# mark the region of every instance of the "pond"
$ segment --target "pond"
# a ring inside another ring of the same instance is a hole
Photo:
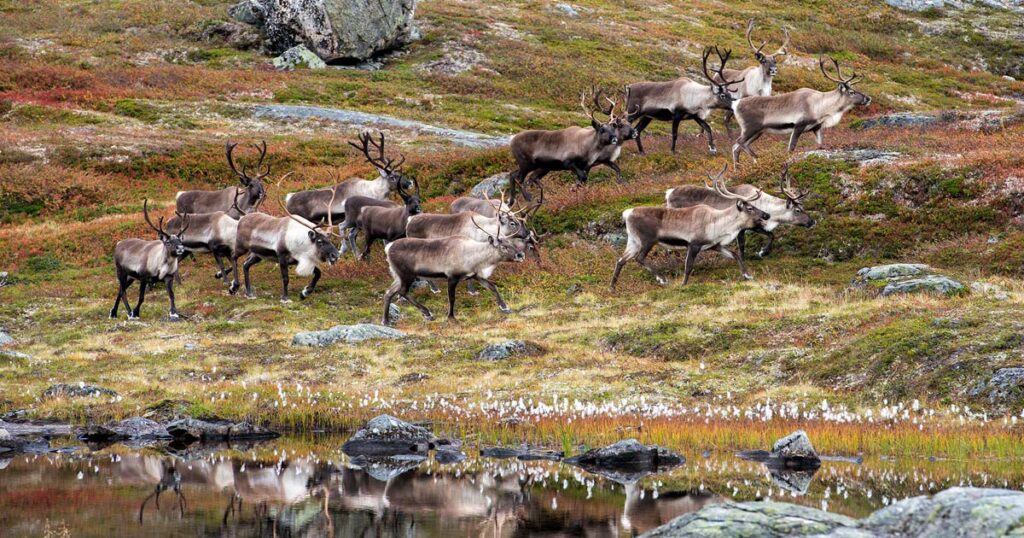
[[[130,447],[115,445],[103,448],[69,447],[57,453],[21,455],[0,461],[0,528],[4,536],[325,536],[578,536],[611,537],[634,536],[709,504],[732,499],[742,501],[771,498],[861,517],[899,499],[935,492],[957,485],[993,486],[1023,489],[1021,462],[978,458],[968,462],[936,459],[896,459],[883,456],[826,459],[816,473],[772,472],[762,465],[727,453],[678,451],[686,457],[686,463],[662,474],[610,479],[560,462],[481,458],[477,450],[467,449],[468,459],[452,465],[431,460],[357,466],[339,450],[344,438],[322,437],[312,440],[287,437],[257,444]]]

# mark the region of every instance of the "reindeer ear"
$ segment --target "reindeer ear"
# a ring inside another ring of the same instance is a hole
[[[316,236],[315,232],[309,229],[308,234],[310,240],[315,240]]]
[[[743,211],[744,210],[743,205],[743,201],[741,200],[737,200],[736,203],[736,207],[739,211]]]
[[[596,130],[600,130],[601,124],[594,119],[591,119],[591,126]]]
[[[488,242],[493,246],[497,246],[497,241],[495,237],[490,235],[488,237]]]

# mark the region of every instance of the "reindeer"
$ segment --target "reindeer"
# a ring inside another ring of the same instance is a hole
[[[235,243],[238,225],[238,220],[232,217],[230,212],[216,211],[218,212],[188,214],[188,234],[182,230],[185,219],[180,213],[168,220],[166,226],[168,232],[180,234],[181,239],[188,253],[207,252],[212,254],[219,268],[214,278],[223,278],[224,284],[229,284],[229,276],[232,267],[225,267],[224,258],[230,259]],[[242,215],[255,211],[257,207],[252,207],[247,211],[240,208],[238,202],[239,197],[246,191],[239,190],[231,209]]]
[[[725,209],[716,209],[705,205],[701,205],[679,209],[662,207],[641,207],[628,209],[623,212],[627,233],[627,245],[623,256],[617,261],[610,285],[613,290],[623,266],[629,261],[634,259],[654,276],[658,283],[663,285],[668,282],[646,258],[652,248],[659,244],[669,248],[687,248],[683,285],[687,284],[697,256],[702,251],[712,249],[731,259],[737,260],[741,274],[746,279],[753,279],[746,269],[743,257],[726,246],[737,238],[741,231],[764,226],[771,216],[751,204],[760,196],[760,191],[749,197],[744,197],[728,191],[722,179],[727,167],[712,180],[717,194],[735,201],[733,206]]]
[[[129,319],[137,319],[140,315],[140,309],[144,299],[147,286],[161,281],[165,282],[170,304],[169,319],[176,322],[179,318],[176,308],[173,287],[179,261],[187,252],[180,236],[189,228],[187,216],[182,218],[183,224],[178,233],[174,235],[169,234],[164,228],[163,216],[158,220],[159,226],[154,226],[148,215],[148,200],[145,200],[143,212],[145,222],[158,234],[158,240],[127,239],[117,242],[114,252],[115,267],[119,285],[119,290],[109,314],[111,319],[116,319],[120,302],[123,300]],[[140,281],[139,301],[134,309],[130,308],[126,292],[131,283],[136,280]]]
[[[609,116],[608,121],[600,122],[586,104],[586,93],[580,93],[580,106],[591,121],[591,127],[574,126],[555,131],[537,130],[524,131],[514,136],[510,143],[511,152],[519,168],[511,177],[511,198],[515,200],[517,187],[523,188],[524,197],[528,202],[532,197],[524,190],[528,177],[535,186],[548,172],[570,170],[577,176],[577,185],[587,181],[590,169],[599,164],[605,164],[615,170],[621,182],[621,172],[614,162],[618,157],[624,140],[637,135],[630,124],[614,113],[614,102],[606,98],[613,105],[609,108],[600,110]],[[594,91],[594,103],[599,104],[600,91]]]
[[[155,498],[156,510],[160,510],[159,500],[161,493],[169,489],[173,491],[176,497],[179,513],[179,517],[184,517],[187,503],[184,495],[181,490],[182,477],[173,464],[168,462],[163,464],[163,472],[161,478],[155,486],[153,492],[142,501],[138,515],[139,524],[143,523],[144,510],[150,499]]]
[[[460,236],[469,237],[482,242],[487,242],[491,236],[486,230],[496,226],[500,235],[521,239],[525,242],[528,253],[535,259],[540,259],[538,248],[540,237],[528,225],[528,220],[533,216],[543,203],[543,189],[540,189],[540,199],[529,206],[515,211],[508,209],[496,209],[491,217],[474,211],[467,211],[451,214],[443,214],[423,213],[410,218],[406,230],[406,237],[429,239],[433,238],[438,239],[451,236]],[[485,208],[509,208],[505,202],[505,195],[503,191],[499,200],[483,199],[470,199],[480,201]]]
[[[422,211],[420,200],[420,187],[414,178],[413,183],[415,189],[413,193],[406,192],[401,186],[397,191],[403,201],[403,205],[394,207],[366,206],[361,209],[356,220],[356,229],[362,229],[364,233],[364,247],[359,259],[367,260],[371,246],[375,241],[380,240],[389,243],[406,236],[406,227],[409,219]],[[355,233],[350,235],[353,251],[355,247]]]
[[[492,200],[485,193],[485,198],[482,199],[471,196],[465,196],[457,198],[450,204],[449,209],[450,214],[455,214],[470,211],[478,214],[482,216],[491,218],[495,217],[501,212],[509,212],[510,209],[504,199]]]
[[[230,187],[217,191],[179,191],[176,196],[176,213],[191,214],[224,212],[236,220],[245,214],[256,210],[266,197],[266,190],[262,180],[271,173],[269,165],[262,169],[267,150],[266,141],[260,146],[253,145],[260,153],[255,176],[250,175],[245,165],[240,172],[233,161],[233,152],[237,144],[233,144],[228,141],[225,147],[226,158],[231,169],[238,177],[243,188]]]
[[[824,76],[838,85],[836,89],[828,92],[805,88],[779,95],[747,97],[733,103],[733,110],[741,131],[732,150],[733,166],[737,165],[741,149],[754,158],[758,157],[749,145],[765,133],[790,135],[788,150],[791,154],[795,149],[800,136],[805,132],[814,132],[818,146],[822,144],[822,129],[837,125],[845,113],[856,106],[867,106],[872,99],[852,87],[860,80],[856,73],[843,79],[838,61],[830,58],[836,70],[838,79],[830,76],[826,70],[824,58],[819,58],[819,68]]]
[[[664,82],[642,82],[627,86],[626,93],[627,120],[635,123],[637,150],[644,155],[641,139],[642,133],[653,120],[672,121],[672,152],[675,154],[679,123],[684,120],[693,120],[700,126],[701,132],[706,134],[710,154],[717,154],[712,129],[706,120],[714,109],[730,109],[733,99],[731,86],[740,83],[741,79],[724,78],[722,74],[732,50],[727,50],[724,55],[716,47],[704,49],[702,56],[702,72],[710,84],[705,85],[686,77]],[[712,49],[719,58],[720,64],[714,75],[709,72],[708,63]]]
[[[404,155],[397,159],[385,157],[385,135],[381,131],[376,142],[367,131],[358,136],[360,144],[349,141],[349,145],[361,151],[367,161],[377,169],[379,176],[376,180],[366,180],[355,178],[348,179],[331,187],[286,194],[285,200],[286,206],[290,213],[315,223],[322,223],[329,213],[336,222],[345,218],[344,205],[347,199],[354,196],[361,196],[382,200],[386,199],[390,193],[397,191],[400,184],[404,188],[411,187],[411,182],[401,173],[401,167],[405,160]],[[335,200],[328,210],[325,204],[332,196]],[[371,156],[371,145],[378,155]]]
[[[347,199],[344,204],[344,212],[345,218],[343,223],[339,227],[339,231],[342,238],[340,253],[344,255],[346,251],[350,251],[353,256],[358,256],[356,253],[356,239],[359,228],[359,217],[363,208],[370,207],[395,208],[401,207],[397,203],[384,199],[384,200],[362,196],[354,196]]]
[[[448,320],[454,323],[455,293],[458,283],[467,279],[474,278],[493,293],[500,311],[507,313],[511,311],[501,297],[494,283],[489,279],[497,265],[504,261],[521,262],[525,260],[525,243],[520,239],[505,237],[496,226],[494,234],[488,234],[487,242],[481,242],[469,237],[455,236],[437,239],[403,238],[388,244],[385,249],[390,271],[395,281],[385,294],[383,308],[383,324],[390,325],[390,306],[395,296],[400,296],[421,311],[427,320],[433,319],[431,312],[408,293],[413,283],[418,277],[431,278],[446,278],[448,283]]]
[[[250,279],[250,267],[264,259],[278,260],[282,279],[281,303],[289,303],[288,288],[289,282],[288,265],[297,265],[296,272],[299,276],[313,275],[311,281],[300,293],[300,298],[304,299],[312,293],[322,274],[319,266],[323,264],[332,265],[338,260],[338,252],[326,234],[318,232],[317,226],[306,219],[289,213],[287,207],[278,200],[287,217],[275,217],[261,213],[250,213],[240,218],[232,259],[234,278],[229,288],[231,295],[239,289],[238,258],[249,255],[243,265],[247,298],[255,298]],[[330,212],[326,212],[328,235],[333,228]],[[326,207],[332,207],[334,196],[325,203]]]
[[[741,70],[723,69],[715,75],[717,82],[724,82],[727,78],[740,81],[732,94],[733,99],[737,100],[750,96],[768,96],[772,94],[772,85],[774,76],[778,74],[778,64],[788,53],[787,48],[790,41],[789,31],[783,27],[784,42],[774,53],[766,54],[762,52],[768,41],[762,42],[761,46],[755,47],[752,38],[752,33],[754,29],[754,19],[749,19],[746,33],[746,39],[753,52],[758,65]],[[723,121],[729,139],[733,139],[730,122],[733,117],[733,112],[730,107],[725,114]]]
[[[789,173],[789,163],[784,166],[780,181],[780,189],[785,199],[763,193],[751,202],[755,207],[768,213],[771,217],[762,227],[749,229],[749,231],[768,236],[768,241],[757,255],[763,259],[769,254],[775,238],[773,230],[780,225],[787,224],[802,226],[809,228],[817,223],[806,211],[803,206],[803,199],[809,194],[809,190],[793,190]],[[692,207],[703,204],[718,209],[726,209],[733,205],[734,199],[722,196],[710,183],[703,186],[688,185],[666,190],[666,206],[672,208]],[[733,187],[731,191],[743,197],[750,197],[761,191],[752,185],[745,184]],[[745,257],[745,235],[748,230],[742,230],[737,237],[738,254]]]

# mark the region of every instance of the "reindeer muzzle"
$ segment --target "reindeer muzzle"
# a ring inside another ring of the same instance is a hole
[[[520,252],[519,252],[515,254],[514,260],[516,263],[525,261],[526,257],[524,253]]]

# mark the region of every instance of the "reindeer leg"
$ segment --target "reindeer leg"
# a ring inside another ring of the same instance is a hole
[[[641,138],[641,134],[648,126],[651,122],[652,118],[645,116],[641,117],[634,129],[636,133],[635,139],[639,154],[644,155],[645,153],[642,145]]]
[[[727,138],[730,140],[734,139],[733,135],[733,131],[729,122],[733,119],[734,115],[733,110],[729,109],[725,112],[723,123],[726,130]]]
[[[375,240],[376,239],[372,238],[367,234],[364,240],[365,240],[364,248],[359,257],[360,260],[366,261],[372,245]]]
[[[395,281],[385,294],[384,298],[384,302],[382,324],[386,326],[390,325],[390,307],[395,296],[399,291],[401,285],[400,281]]]
[[[449,276],[447,281],[448,297],[449,306],[448,311],[448,322],[456,322],[454,313],[455,305],[455,294],[457,286],[460,281],[459,277]]]
[[[736,243],[737,241],[737,250],[741,256],[745,256],[745,245],[746,239],[745,235],[747,230],[741,230],[737,236]]]
[[[113,306],[108,316],[112,319],[116,319],[118,314],[119,305],[126,293],[126,290],[128,286],[128,277],[119,267],[117,270],[117,276],[119,285],[119,289]],[[126,308],[130,315],[131,311],[127,306],[127,300],[126,302]]]
[[[408,293],[411,287],[412,281],[410,280],[409,284],[402,284],[399,293],[408,303],[419,309],[427,321],[435,319],[432,314],[427,307],[426,307],[412,297]]]
[[[623,254],[616,263],[610,286],[610,290],[614,291],[618,279],[622,269],[629,261],[635,258],[640,248],[638,243],[628,242],[626,249]]]
[[[760,228],[756,228],[751,230],[768,238],[767,244],[762,247],[758,253],[758,257],[763,258],[767,257],[771,251],[775,237],[773,232],[768,231]]]
[[[684,270],[684,278],[683,285],[687,284],[691,273],[695,264],[695,260],[701,249],[701,246],[697,244],[691,243],[688,246]]]
[[[816,144],[820,147],[823,143],[823,131],[820,124],[810,131],[815,134],[816,140]]]
[[[714,249],[723,255],[728,258],[736,260],[739,266],[740,272],[744,279],[749,280],[753,280],[753,277],[747,271],[744,258],[724,245],[719,245]]]
[[[588,171],[578,166],[574,163],[569,163],[568,167],[577,177],[577,186],[578,186],[588,181]]]
[[[610,168],[616,173],[617,177],[617,182],[621,184],[624,183],[622,176],[621,168],[613,161],[603,161],[599,164],[604,164]]]
[[[475,287],[475,279],[471,279],[467,281],[466,289],[468,294],[474,296],[479,294],[479,291]]]
[[[793,129],[788,147],[788,151],[791,153],[795,150],[798,143],[800,137],[804,131],[805,127],[802,125],[796,125]]]
[[[655,244],[651,243],[650,245],[642,246],[635,259],[638,263],[649,271],[655,278],[658,283],[665,286],[669,281],[663,276],[662,276],[655,266],[646,259],[648,254]]]
[[[174,279],[170,277],[165,279],[167,292],[168,294],[170,305],[170,310],[168,318],[172,321],[176,321],[180,319],[180,317],[176,309],[175,297],[173,287],[174,283]]]
[[[313,275],[312,279],[308,285],[300,292],[300,299],[304,299],[312,294],[322,274],[321,270],[317,267],[314,267]]]
[[[489,280],[478,276],[476,280],[477,280],[486,288],[492,292],[498,305],[500,311],[504,313],[508,313],[512,311],[503,300],[495,284]]]
[[[709,151],[710,154],[715,155],[717,154],[717,149],[715,145],[714,139],[713,132],[710,125],[703,119],[696,116],[692,119],[699,124],[702,130],[707,136]]]
[[[250,268],[261,261],[263,259],[251,253],[243,264],[243,269],[246,292],[246,297],[251,299],[256,297],[252,289],[250,275]],[[234,286],[237,290],[237,271]]]
[[[675,114],[672,119],[671,138],[672,139],[671,146],[671,152],[674,153],[676,152],[676,144],[678,136],[678,131],[679,125],[683,118],[683,115]]]
[[[285,304],[289,303],[291,302],[288,296],[289,276],[289,263],[288,259],[283,257],[279,259],[279,265],[282,281],[282,293],[280,301]]]
[[[140,285],[140,293],[138,303],[132,311],[131,318],[138,319],[140,316],[140,312],[141,306],[144,301],[144,299],[148,281],[144,278],[139,279]]]

